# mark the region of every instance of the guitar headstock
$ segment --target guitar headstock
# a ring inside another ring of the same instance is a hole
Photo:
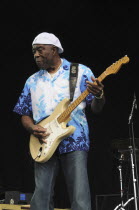
[[[114,63],[106,69],[104,73],[107,75],[114,74],[116,74],[119,70],[123,64],[125,64],[129,62],[129,58],[127,55],[125,56]]]

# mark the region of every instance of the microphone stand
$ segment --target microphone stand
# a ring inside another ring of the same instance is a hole
[[[138,176],[137,167],[136,152],[136,148],[134,134],[133,118],[134,110],[137,109],[137,103],[135,93],[134,94],[134,98],[132,106],[131,112],[129,116],[129,122],[128,120],[129,130],[130,145],[129,147],[131,159],[132,175],[133,181],[134,197],[135,206],[135,210],[138,210],[138,199],[139,193]]]

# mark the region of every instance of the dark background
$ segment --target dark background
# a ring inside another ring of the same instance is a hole
[[[33,58],[31,46],[32,42],[36,35],[44,31],[54,33],[60,40],[64,49],[64,53],[61,56],[71,61],[85,64],[92,69],[96,77],[97,77],[109,66],[127,54],[131,61],[123,66],[117,74],[109,76],[103,81],[106,99],[106,103],[103,112],[97,116],[91,116],[90,110],[86,109],[90,128],[91,148],[89,153],[88,168],[92,199],[93,205],[95,205],[95,196],[99,194],[111,194],[120,193],[119,184],[118,160],[114,155],[112,142],[121,139],[125,142],[130,138],[128,121],[132,106],[134,93],[138,101],[139,96],[138,89],[138,51],[139,47],[138,38],[139,33],[138,30],[138,13],[137,2],[117,1],[75,1],[54,0],[48,1],[18,1],[10,2],[5,0],[1,2],[1,94],[1,118],[0,169],[0,184],[2,187],[2,191],[13,190],[17,190],[25,192],[33,192],[34,188],[33,162],[29,154],[29,146],[28,148],[29,137],[25,130],[21,127],[19,117],[12,111],[23,88],[25,82],[28,77],[37,70]],[[58,178],[56,185],[56,195],[55,199],[57,207],[66,207],[69,205],[62,174]],[[139,131],[138,127],[139,117],[138,109],[133,112],[134,137],[139,138]],[[128,171],[127,177],[132,172]],[[136,140],[138,145],[139,139]]]

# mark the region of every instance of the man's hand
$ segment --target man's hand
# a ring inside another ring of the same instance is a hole
[[[99,97],[102,93],[103,91],[104,86],[99,80],[92,77],[91,78],[93,82],[87,81],[87,88],[89,91],[91,93],[95,96]]]
[[[47,138],[50,134],[51,133],[47,132],[47,129],[42,127],[43,126],[37,125],[33,125],[31,129],[32,130],[31,133],[40,140],[46,143],[47,139]]]
[[[23,125],[26,129],[28,132],[32,134],[40,140],[46,143],[47,139],[47,138],[50,134],[47,130],[47,129],[41,126],[42,125],[34,124],[34,123],[33,119],[29,116],[24,115],[21,117],[21,121]]]

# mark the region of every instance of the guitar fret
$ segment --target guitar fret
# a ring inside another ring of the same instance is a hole
[[[98,79],[100,82],[107,76],[104,71],[98,78]]]
[[[69,117],[71,112],[83,101],[90,92],[86,89],[73,103],[69,105],[67,109],[58,117],[58,122],[60,123],[64,121]],[[102,81],[107,75],[103,72],[98,78],[99,81]],[[95,84],[97,85],[96,81]]]
[[[59,116],[57,120],[58,120],[59,124],[60,123],[64,121],[69,117],[71,113],[84,99],[89,93],[90,92],[86,89],[74,102],[70,104],[66,110]]]

